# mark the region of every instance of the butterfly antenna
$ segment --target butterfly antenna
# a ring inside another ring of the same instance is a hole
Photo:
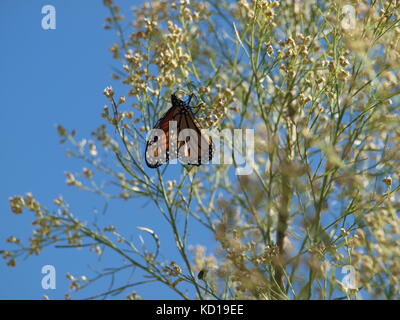
[[[192,99],[195,95],[192,93],[191,93],[188,100],[187,104],[189,105]]]

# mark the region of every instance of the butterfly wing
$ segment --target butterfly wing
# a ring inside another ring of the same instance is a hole
[[[178,156],[184,164],[200,166],[202,164],[207,163],[212,160],[214,146],[211,137],[201,130],[199,125],[192,111],[189,109],[187,113],[181,116],[183,118],[178,124],[178,137],[182,137],[178,144]]]
[[[171,96],[172,106],[159,120],[150,134],[147,141],[145,153],[145,158],[147,166],[151,168],[156,168],[172,159],[178,158],[185,164],[199,166],[204,163],[208,163],[212,159],[213,149],[214,147],[211,139],[208,135],[201,131],[199,126],[191,109],[188,104],[173,95]],[[171,133],[178,135],[170,138],[170,121],[174,121],[177,125],[175,133],[172,127]],[[170,150],[170,139],[172,139],[171,146],[177,150]],[[178,141],[177,145],[173,142],[177,139],[183,141]],[[184,135],[184,140],[178,138]]]
[[[177,106],[172,106],[158,121],[154,127],[157,130],[152,130],[146,144],[145,157],[146,163],[148,167],[152,168],[156,168],[174,158],[174,153],[170,154],[169,145],[169,122],[176,120],[176,115],[180,113],[180,108]]]

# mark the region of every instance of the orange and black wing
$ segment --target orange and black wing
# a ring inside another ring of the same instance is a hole
[[[188,165],[194,165],[199,166],[212,160],[214,148],[211,137],[201,130],[199,125],[192,111],[188,110],[186,114],[183,115],[178,123],[178,137],[180,137],[178,144],[178,156],[181,162]]]
[[[174,153],[170,154],[169,145],[169,121],[176,121],[176,116],[179,114],[180,110],[179,106],[172,106],[158,121],[153,129],[159,129],[162,134],[157,135],[157,131],[153,130],[148,138],[146,145],[145,156],[146,163],[148,167],[152,168],[156,168],[168,162],[169,160],[174,158]]]
[[[151,168],[156,168],[166,163],[170,160],[178,157],[183,164],[194,165],[198,166],[202,164],[207,163],[212,159],[213,151],[213,144],[211,138],[206,133],[202,132],[188,103],[176,98],[173,94],[171,98],[173,105],[159,121],[158,121],[147,140],[145,155],[146,164]],[[171,128],[171,132],[174,136],[170,137],[170,121],[176,121],[176,133]],[[173,149],[170,151],[170,144]]]

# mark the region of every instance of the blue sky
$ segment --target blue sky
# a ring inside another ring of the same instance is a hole
[[[4,242],[11,234],[26,240],[32,232],[30,212],[16,216],[11,214],[8,203],[9,196],[31,192],[40,202],[53,208],[52,201],[62,194],[71,206],[73,212],[82,220],[92,222],[97,211],[102,211],[104,202],[101,198],[66,186],[64,171],[78,172],[84,164],[65,156],[66,147],[59,144],[55,126],[60,124],[69,129],[77,129],[79,137],[84,138],[103,121],[99,116],[103,106],[107,102],[101,91],[108,85],[118,85],[111,80],[112,66],[118,66],[108,49],[117,39],[115,32],[103,30],[104,19],[109,13],[100,0],[81,1],[1,0],[0,5],[0,37],[2,44],[0,55],[0,164],[0,222],[0,247],[4,247]],[[48,248],[38,257],[34,256],[24,261],[18,259],[16,268],[6,267],[2,260],[0,264],[0,299],[41,299],[44,293],[53,299],[62,299],[69,290],[65,274],[92,276],[89,265],[99,269],[103,267],[118,267],[122,261],[111,256],[99,263],[96,256],[86,250]],[[123,227],[123,232],[135,234],[135,226],[146,226],[154,229],[165,243],[164,252],[169,258],[174,256],[173,244],[168,233],[162,227],[162,222],[156,209],[150,206],[143,207],[144,201],[138,200],[122,203],[115,201],[110,203],[104,225],[108,223]],[[41,268],[48,264],[54,265],[57,273],[57,290],[43,290],[41,286]],[[177,298],[169,290],[159,285],[148,285],[137,289],[140,294],[145,298]],[[42,6],[51,4],[56,8],[57,30],[42,30]],[[78,298],[91,296],[108,287],[106,281],[71,296]],[[123,1],[122,11],[129,17],[129,6],[138,5],[143,1]],[[124,298],[129,291],[117,297]],[[193,245],[199,239],[193,238]],[[120,283],[125,283],[123,276]]]

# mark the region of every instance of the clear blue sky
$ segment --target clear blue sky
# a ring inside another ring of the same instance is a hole
[[[65,156],[66,147],[58,142],[55,125],[60,124],[69,129],[77,129],[79,137],[88,137],[91,131],[103,121],[99,115],[106,100],[101,91],[108,85],[119,86],[111,80],[112,66],[118,66],[108,49],[117,39],[115,32],[103,30],[104,19],[109,13],[100,0],[81,1],[75,0],[30,0],[0,0],[0,39],[2,44],[0,54],[0,178],[0,248],[4,247],[5,239],[12,234],[26,240],[32,232],[30,212],[17,216],[10,213],[8,202],[9,196],[31,192],[42,203],[52,207],[52,201],[61,194],[70,204],[75,215],[88,222],[93,221],[96,210],[102,211],[104,203],[101,198],[72,188],[65,185],[65,171],[78,172],[84,164]],[[0,261],[0,299],[41,299],[44,293],[53,299],[62,299],[69,290],[65,274],[92,276],[89,265],[95,268],[116,267],[122,264],[120,259],[109,257],[99,263],[96,256],[86,250],[48,248],[38,257],[34,256],[24,261],[18,260],[16,268],[6,267],[4,261]],[[122,228],[126,235],[137,233],[135,226],[150,227],[160,234],[164,245],[162,249],[169,258],[175,256],[174,245],[163,226],[157,210],[150,206],[143,207],[144,202],[139,200],[126,203],[112,202],[104,219],[104,225],[111,223]],[[57,290],[43,290],[41,286],[41,268],[47,264],[55,265],[57,275]],[[177,298],[170,291],[159,285],[148,285],[137,290],[145,298]],[[56,8],[57,30],[42,30],[42,7],[49,4]],[[77,294],[72,293],[73,298],[87,297],[106,289],[108,282],[102,282]],[[130,14],[129,8],[143,1],[118,1],[128,19]],[[200,238],[193,236],[192,244],[196,244]],[[126,278],[120,278],[119,283],[123,283],[129,274],[125,274]],[[124,298],[129,291],[117,297]]]

